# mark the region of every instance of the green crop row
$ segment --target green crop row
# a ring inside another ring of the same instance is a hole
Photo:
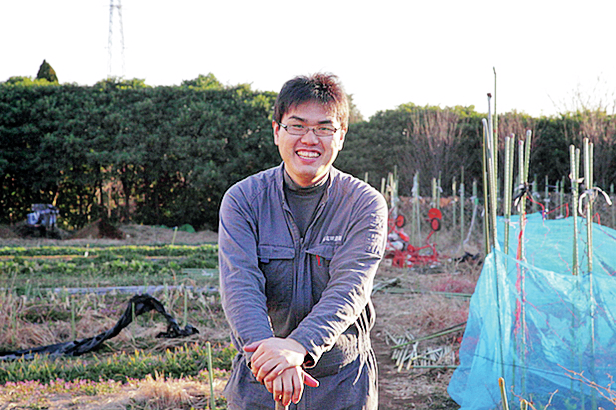
[[[95,355],[85,359],[79,358],[57,358],[53,359],[43,356],[30,360],[0,361],[0,384],[32,380],[37,380],[44,384],[57,379],[70,380],[112,380],[126,382],[132,379],[143,379],[148,375],[163,374],[169,377],[197,376],[201,372],[207,369],[207,349],[202,345],[195,343],[185,345],[175,350],[167,350],[162,353],[148,353],[138,350],[131,354],[119,353],[103,357]],[[214,369],[225,370],[230,370],[232,360],[236,353],[235,349],[231,347],[221,347],[212,350],[212,365]]]
[[[51,246],[29,247],[7,246],[0,248],[0,256],[26,257],[45,256],[77,256],[81,255],[96,256],[113,256],[117,257],[121,256],[126,258],[163,256],[166,257],[179,257],[192,255],[196,253],[203,253],[207,255],[217,255],[217,245],[162,245],[158,246],[142,245],[128,245],[126,246],[98,246],[94,247],[72,246]]]
[[[93,271],[110,275],[119,274],[128,272],[137,273],[146,273],[159,270],[176,271],[182,269],[211,269],[217,267],[217,260],[215,256],[196,253],[182,258],[160,258],[154,259],[113,257],[79,257],[68,260],[60,258],[56,259],[29,259],[18,257],[8,260],[0,260],[0,275],[5,275],[35,273],[55,274],[68,275],[87,274]]]
[[[153,250],[146,247],[131,248],[130,253],[125,247],[108,249],[99,253],[69,257],[55,257],[49,254],[45,257],[33,258],[22,255],[0,259],[0,288],[10,289],[20,295],[32,288],[40,289],[62,287],[140,286],[147,285],[184,283],[190,279],[198,284],[210,279],[204,277],[204,272],[217,269],[217,248],[212,246],[186,248],[172,256],[160,255],[152,258]],[[67,255],[66,248],[58,248],[55,255]]]

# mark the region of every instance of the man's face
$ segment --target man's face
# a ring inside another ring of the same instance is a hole
[[[314,102],[308,102],[300,105],[291,107],[283,116],[281,123],[288,126],[300,124],[309,127],[326,126],[333,127],[337,129],[333,136],[317,137],[312,129],[303,135],[292,135],[273,120],[274,139],[285,165],[285,169],[291,178],[299,185],[305,187],[315,184],[328,174],[330,168],[337,156],[343,145],[346,129],[340,129],[341,125],[332,113],[328,113],[322,105]]]

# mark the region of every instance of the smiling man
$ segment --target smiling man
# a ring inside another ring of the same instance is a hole
[[[222,304],[232,331],[232,341],[239,351],[225,392],[230,410],[273,409],[275,401],[295,409],[378,409],[377,369],[369,334],[375,320],[374,311],[370,298],[374,277],[385,248],[387,210],[384,198],[370,186],[332,166],[343,145],[348,127],[349,110],[347,97],[336,76],[328,74],[296,77],[284,84],[274,107],[273,132],[283,163],[279,166],[254,175],[232,186],[223,198],[220,212],[219,253]]]

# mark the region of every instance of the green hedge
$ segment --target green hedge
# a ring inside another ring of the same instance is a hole
[[[180,226],[186,224],[201,228],[216,228],[219,200],[226,189],[241,178],[278,163],[279,159],[272,137],[270,118],[275,93],[253,91],[246,85],[223,87],[210,75],[173,87],[148,87],[141,80],[119,81],[111,79],[86,87],[69,84],[55,85],[47,82],[10,80],[0,85],[0,207],[0,224],[24,221],[32,203],[54,203],[62,211],[60,220],[66,227],[79,228],[94,218],[107,216],[152,225]]]
[[[247,176],[281,162],[272,138],[271,115],[276,93],[255,91],[247,85],[222,86],[212,74],[172,87],[149,87],[141,80],[106,80],[89,87],[16,77],[0,85],[0,223],[16,223],[24,220],[33,203],[54,203],[61,211],[60,221],[66,228],[78,228],[99,217],[156,225],[178,226],[189,224],[200,229],[216,229],[220,199],[228,187]],[[410,196],[414,174],[419,171],[421,196],[430,196],[432,178],[440,178],[444,196],[450,196],[453,179],[460,182],[463,171],[466,187],[470,187],[473,180],[482,183],[482,119],[487,116],[471,107],[421,107],[408,103],[394,109],[379,112],[367,121],[352,124],[336,166],[361,178],[367,173],[369,182],[380,189],[381,179],[397,168],[400,179],[399,194]],[[588,137],[595,145],[595,182],[606,191],[616,180],[616,117],[599,110],[536,118],[516,112],[500,114],[498,124],[502,150],[504,135],[524,136],[528,129],[533,131],[530,177],[553,184],[569,174],[568,148],[572,144],[581,147],[583,138]]]

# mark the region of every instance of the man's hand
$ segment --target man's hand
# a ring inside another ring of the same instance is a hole
[[[301,368],[306,354],[305,348],[295,340],[274,337],[252,343],[244,347],[245,352],[254,352],[251,359],[251,369],[256,379],[265,385],[267,389],[273,396],[274,400],[280,402],[286,407],[291,401],[298,404],[303,393],[304,384],[311,387],[318,387],[318,381],[308,374]]]
[[[269,384],[285,370],[291,368],[302,365],[306,354],[306,349],[298,342],[292,339],[288,339],[272,337],[246,345],[243,349],[247,352],[254,352],[251,359],[251,369],[257,381],[265,384]]]
[[[292,400],[295,404],[299,403],[303,393],[304,388],[304,384],[311,387],[318,387],[319,382],[301,368],[301,367],[298,366],[286,369],[273,381],[268,389],[273,396],[274,400],[280,402],[285,407],[289,405]]]

